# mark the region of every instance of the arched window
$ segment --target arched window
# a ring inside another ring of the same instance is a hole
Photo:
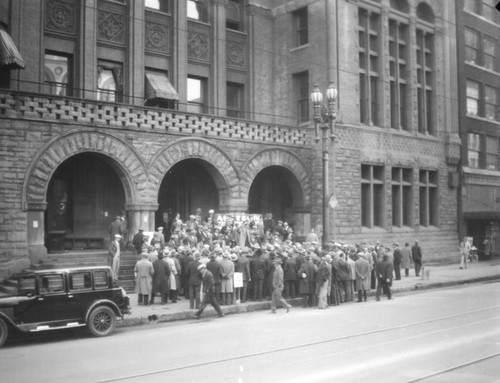
[[[419,19],[433,24],[434,22],[434,14],[431,8],[427,3],[423,2],[417,6],[417,18]]]
[[[405,13],[409,13],[409,6],[407,0],[391,0],[390,3],[390,7],[401,12]]]

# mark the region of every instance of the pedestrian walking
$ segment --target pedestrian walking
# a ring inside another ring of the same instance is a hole
[[[284,274],[283,270],[281,266],[282,262],[280,258],[273,259],[274,269],[272,281],[272,285],[273,289],[271,299],[271,312],[276,314],[276,310],[278,303],[282,305],[286,309],[287,313],[290,311],[291,305],[287,303],[285,299],[283,298],[282,294],[284,287]]]
[[[213,306],[219,317],[223,317],[224,315],[216,298],[214,292],[214,278],[212,274],[206,267],[203,263],[198,266],[198,271],[201,275],[201,277],[203,288],[203,298],[198,311],[194,314],[197,319],[200,319],[201,316],[206,307],[209,303]]]
[[[376,266],[377,281],[376,300],[379,301],[382,290],[389,300],[393,299],[391,289],[393,274],[393,264],[388,259],[387,254],[384,254],[381,261],[378,262]]]

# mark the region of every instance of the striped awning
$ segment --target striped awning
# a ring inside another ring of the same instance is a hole
[[[148,100],[155,99],[160,98],[158,99],[172,100],[179,101],[179,96],[172,84],[169,81],[166,75],[159,73],[146,72],[146,77],[145,98]]]
[[[11,37],[4,29],[0,28],[0,66],[6,67],[10,69],[25,69],[25,62],[16,46]]]

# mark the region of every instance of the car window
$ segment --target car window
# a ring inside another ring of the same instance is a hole
[[[21,295],[25,295],[34,294],[35,290],[35,277],[33,276],[30,276],[26,277],[22,277],[18,279],[18,293]]]
[[[60,292],[64,291],[63,276],[62,274],[52,274],[50,275],[45,275],[41,276],[40,291],[41,294],[47,293],[51,293]]]
[[[72,290],[78,290],[89,289],[92,287],[91,280],[91,273],[89,272],[74,272],[69,275],[69,289]]]
[[[108,275],[106,271],[104,270],[98,270],[94,271],[94,285],[95,289],[100,289],[107,288],[108,286]]]

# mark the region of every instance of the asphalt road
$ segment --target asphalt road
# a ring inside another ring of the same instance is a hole
[[[261,311],[231,316],[121,329],[108,338],[92,338],[78,331],[13,341],[0,350],[0,382],[234,382],[238,383],[295,382],[425,382],[500,382],[500,283],[485,284],[435,290],[398,296],[391,301],[352,303],[324,310],[295,308],[288,314],[281,308],[276,315]]]

